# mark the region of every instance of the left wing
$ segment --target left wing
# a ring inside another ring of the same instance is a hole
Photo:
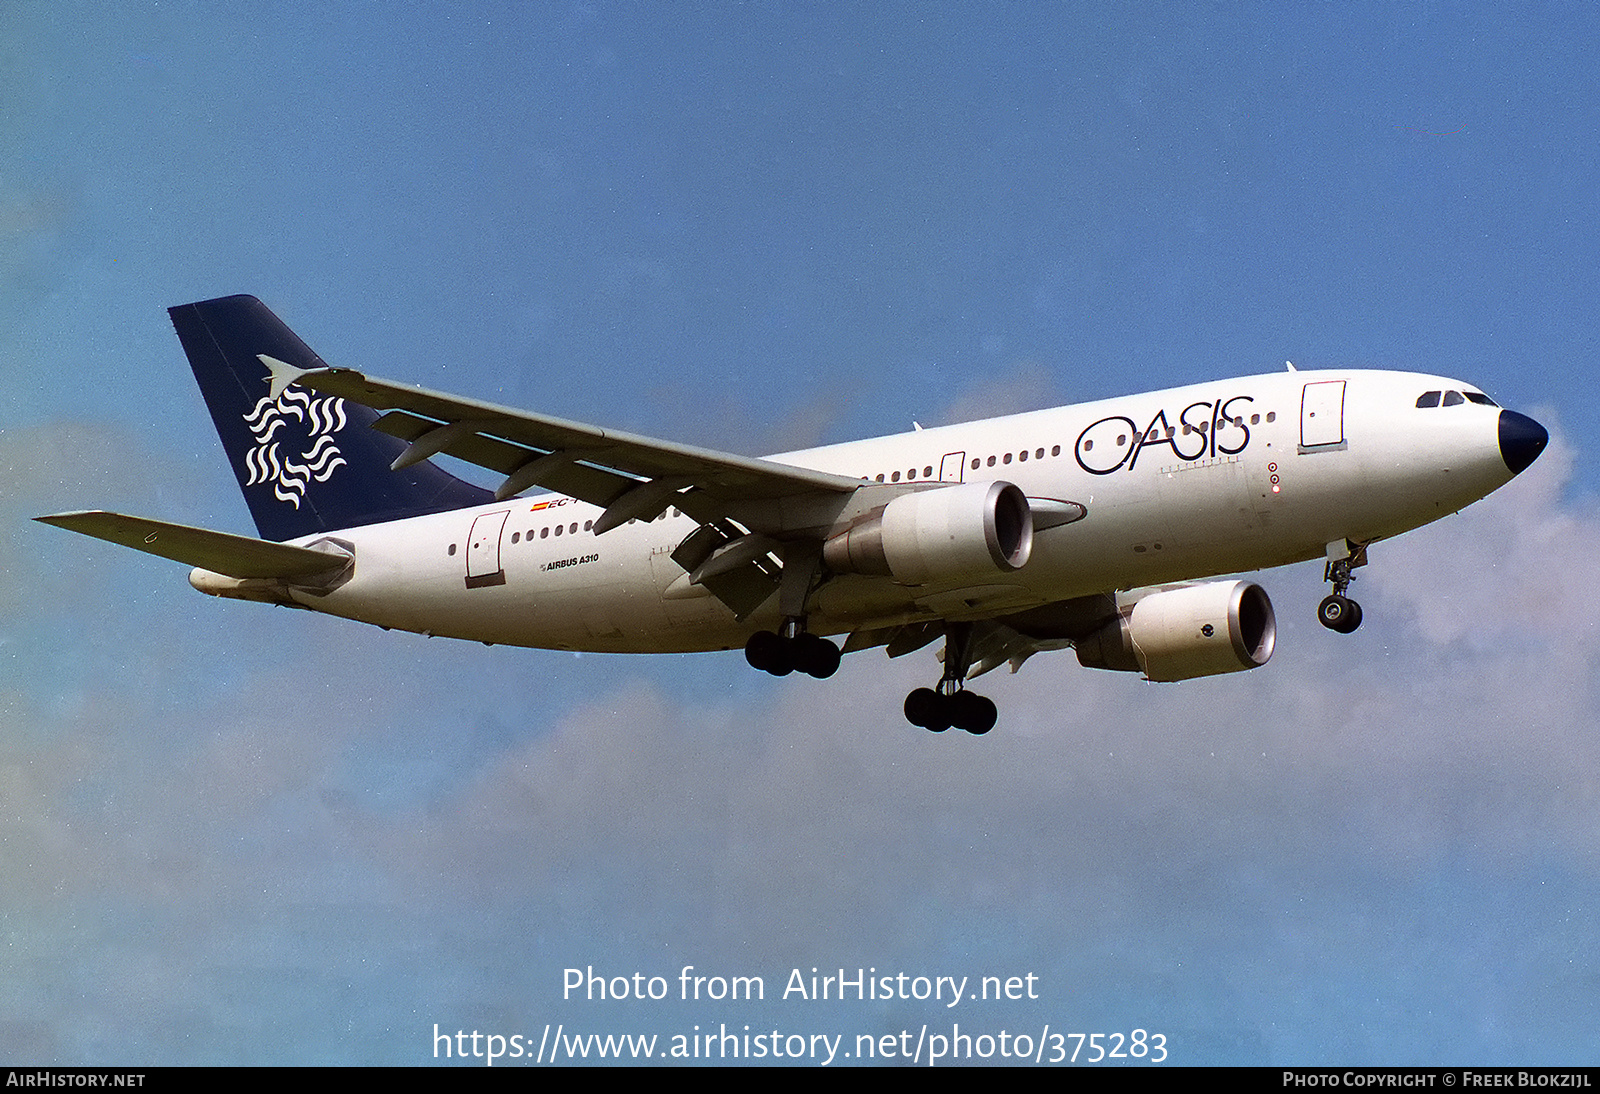
[[[795,510],[825,502],[823,509],[836,510],[864,480],[609,430],[386,381],[346,368],[302,369],[263,355],[261,359],[272,372],[274,394],[293,383],[382,411],[374,428],[411,443],[394,464],[397,470],[442,452],[506,476],[494,495],[500,501],[538,486],[603,508],[593,530],[599,535],[632,519],[652,519],[672,505],[706,525],[731,516],[752,529],[778,531],[794,527]]]

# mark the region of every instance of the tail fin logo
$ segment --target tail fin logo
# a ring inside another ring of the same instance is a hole
[[[332,436],[347,425],[343,400],[335,397],[315,397],[293,387],[284,389],[276,398],[262,397],[244,419],[256,442],[244,457],[249,476],[246,485],[271,483],[276,499],[291,503],[297,510],[311,482],[326,482],[339,467],[348,465]]]

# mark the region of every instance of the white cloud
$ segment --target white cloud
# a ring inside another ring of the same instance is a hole
[[[1461,864],[1495,877],[1544,861],[1593,881],[1600,765],[1583,574],[1594,516],[1561,496],[1569,451],[1559,439],[1530,473],[1462,516],[1377,548],[1363,579],[1368,622],[1355,636],[1333,636],[1310,622],[1316,566],[1263,578],[1288,594],[1276,661],[1258,672],[1169,686],[1079,668],[1070,654],[1037,656],[1015,678],[996,673],[976,685],[1001,704],[1001,723],[987,739],[914,730],[899,713],[904,691],[937,675],[929,650],[892,663],[876,650],[851,656],[833,681],[756,679],[734,653],[701,660],[605,659],[587,700],[551,705],[507,675],[547,679],[578,663],[563,655],[434,642],[193,596],[176,568],[165,586],[57,583],[48,612],[36,605],[10,634],[13,649],[79,615],[96,621],[84,643],[121,651],[62,699],[39,674],[12,676],[0,762],[6,907],[34,981],[94,984],[87,1007],[44,1008],[46,1057],[74,1057],[72,1024],[90,1011],[110,1041],[135,1034],[181,1060],[183,1026],[208,1044],[275,1007],[299,1034],[317,1028],[356,982],[373,1016],[433,1007],[448,1023],[491,1003],[528,1014],[552,1003],[554,971],[571,963],[719,967],[772,974],[801,963],[960,963],[1050,970],[1055,1000],[1167,984],[1168,1007],[1261,1033],[1294,985],[1343,960],[1373,932],[1405,937],[1441,914],[1424,890]],[[0,590],[7,603],[31,604],[47,564],[22,550]],[[385,791],[421,763],[452,771],[425,799]],[[1217,996],[1206,983],[1251,967],[1262,995]],[[462,727],[484,717],[517,728],[462,750]],[[740,684],[732,698],[696,697],[671,675]],[[1347,975],[1380,978],[1396,955],[1381,943]],[[243,968],[257,986],[253,1004],[222,989]],[[1405,999],[1430,1000],[1439,977],[1417,972]],[[1416,906],[1373,907],[1377,890],[1413,893]],[[1538,936],[1562,929],[1541,910],[1521,925]],[[247,1058],[306,1058],[256,1040]],[[17,1022],[33,996],[11,996],[0,1022]]]
[[[1551,655],[1562,657],[1566,646],[1587,646],[1600,638],[1594,623],[1600,615],[1600,556],[1593,548],[1600,518],[1589,501],[1563,501],[1578,455],[1560,432],[1555,430],[1546,453],[1512,483],[1460,513],[1373,549],[1374,564],[1367,571],[1386,600],[1413,611],[1419,631],[1431,642],[1441,645],[1460,642],[1475,647],[1520,642],[1532,636],[1548,641]]]
[[[1045,367],[1035,361],[1019,361],[997,375],[987,376],[975,382],[959,395],[937,419],[940,424],[966,422],[1040,409],[1057,404],[1055,379]]]

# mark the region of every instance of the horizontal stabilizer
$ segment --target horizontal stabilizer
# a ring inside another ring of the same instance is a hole
[[[102,511],[83,511],[36,517],[38,521],[238,579],[265,578],[302,579],[336,570],[349,564],[349,556],[150,519]]]

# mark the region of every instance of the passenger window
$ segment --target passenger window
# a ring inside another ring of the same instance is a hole
[[[1443,405],[1447,407],[1464,404],[1465,400],[1459,391],[1448,391],[1444,393],[1443,401]]]

